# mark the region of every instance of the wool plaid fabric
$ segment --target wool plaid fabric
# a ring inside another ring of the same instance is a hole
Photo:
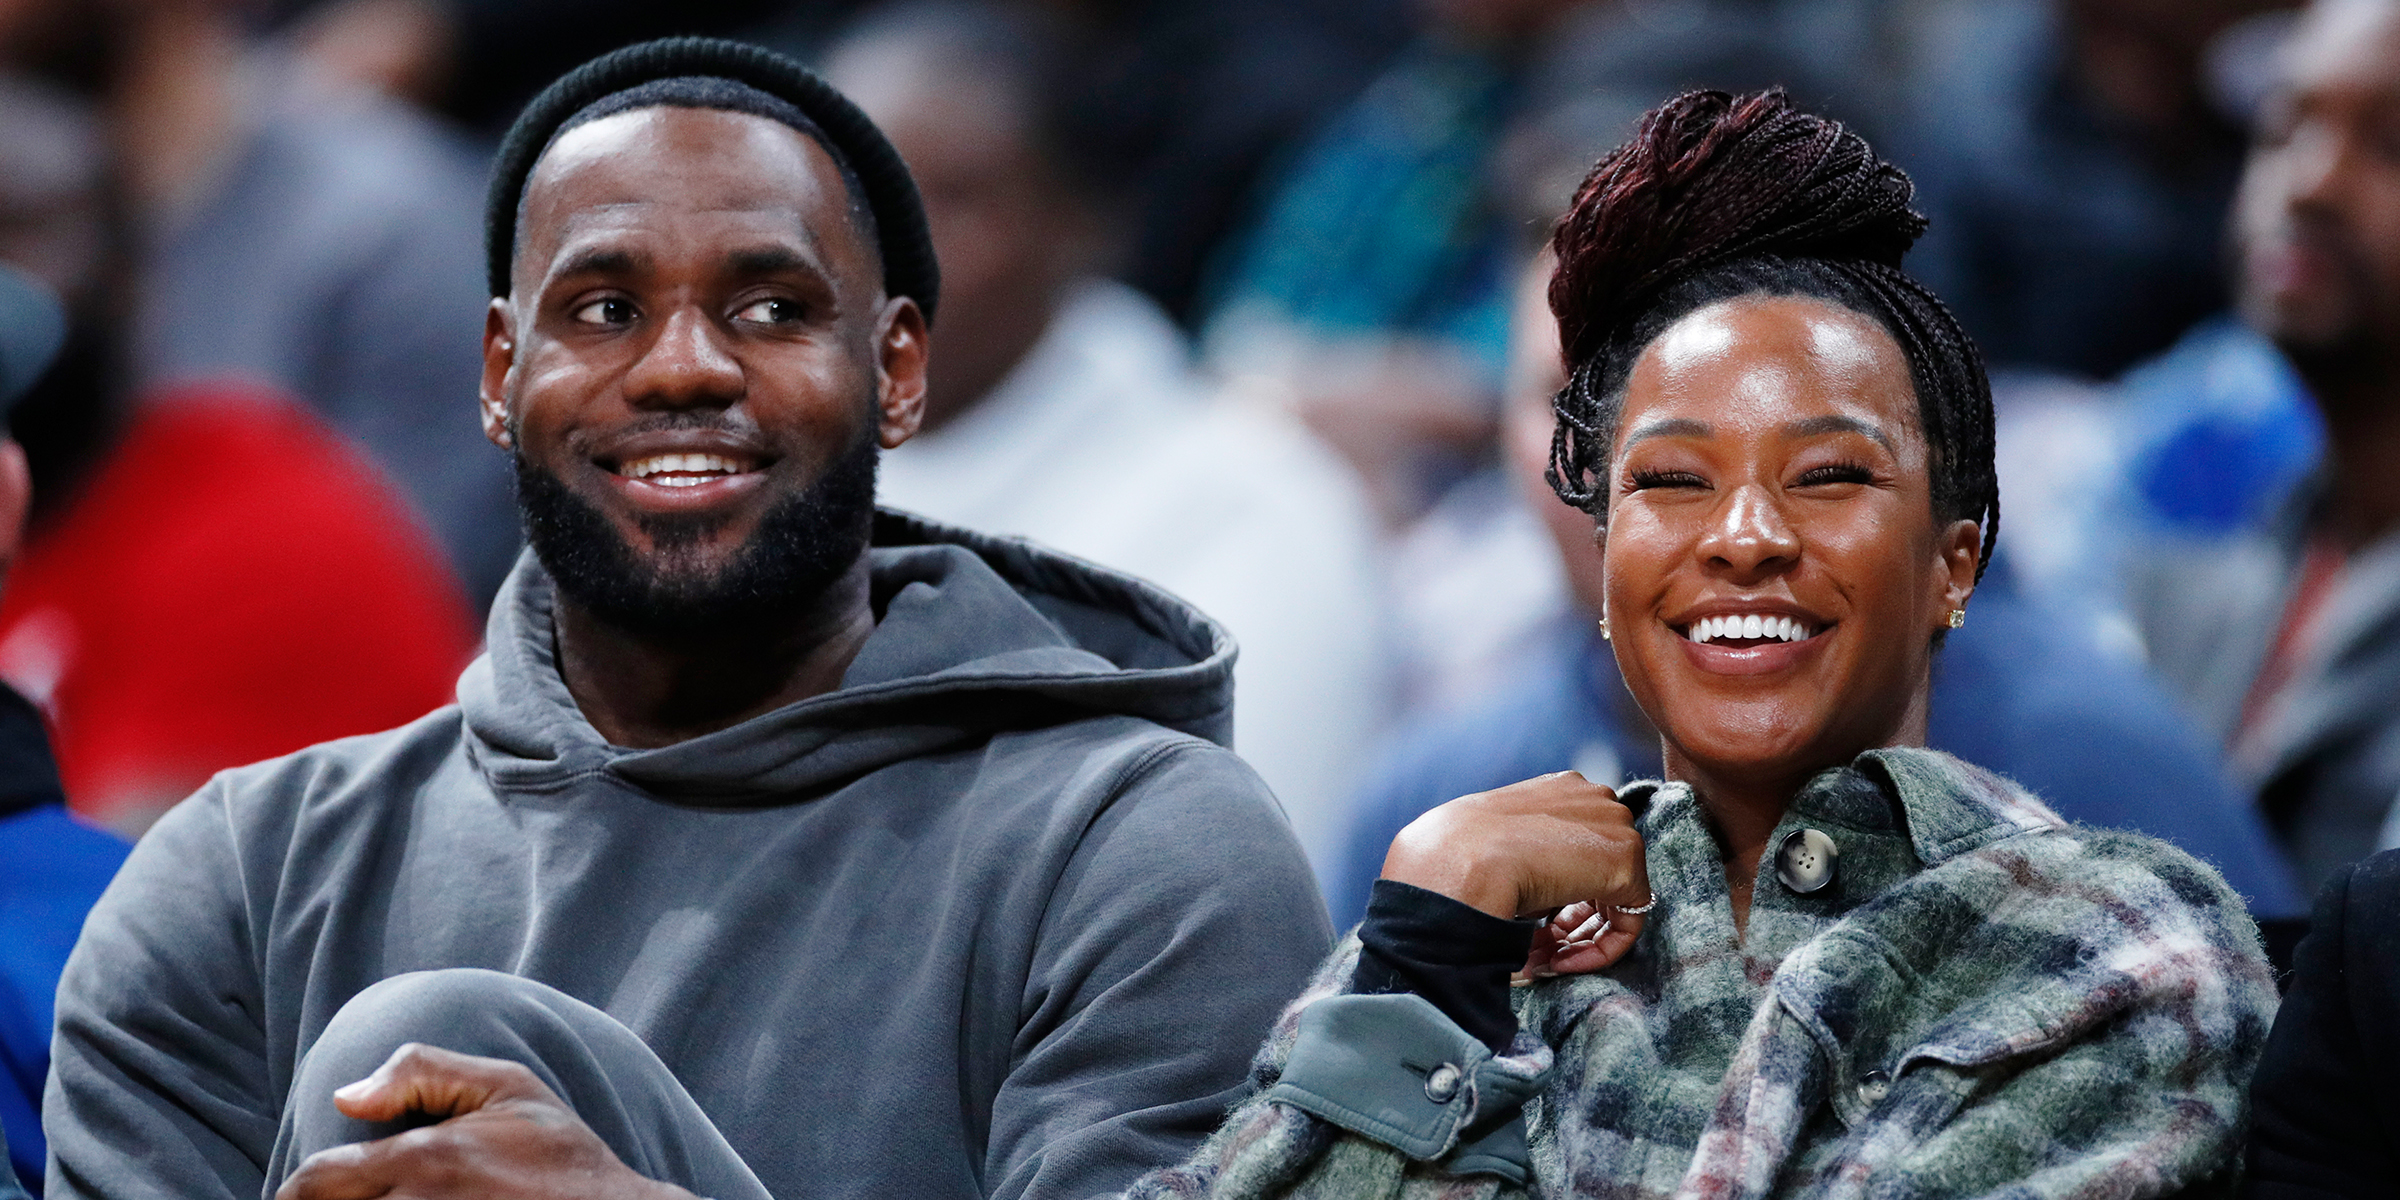
[[[1720,852],[1692,792],[1680,784],[1636,783],[1623,791],[1640,816],[1657,908],[1635,952],[1604,973],[1544,981],[1517,993],[1522,1030],[1505,1061],[1551,1078],[1526,1111],[1535,1195],[1616,1200],[1968,1196],[2141,1198],[2229,1180],[2245,1118],[2245,1090],[2273,1017],[2277,996],[2252,921],[2213,869],[2152,838],[2070,826],[2012,782],[1934,751],[1887,748],[1817,777],[1794,799],[1762,865],[1746,930],[1736,933]],[[1465,1199],[1527,1194],[1492,1176],[1461,1176],[1263,1097],[1288,1057],[1302,1008],[1346,988],[1358,948],[1350,937],[1286,1014],[1253,1066],[1254,1093],[1188,1163],[1143,1179],[1131,1197]],[[1805,895],[1779,882],[1773,847],[1803,828],[1827,834],[1840,849],[1833,883]]]

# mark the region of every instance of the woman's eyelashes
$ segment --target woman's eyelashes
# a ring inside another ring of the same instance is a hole
[[[1862,463],[1844,461],[1812,467],[1802,472],[1794,482],[1794,487],[1804,487],[1840,484],[1872,484],[1875,480],[1875,472]]]
[[[1638,491],[1659,488],[1704,488],[1709,486],[1707,480],[1696,473],[1681,470],[1635,469],[1625,474],[1627,491]]]
[[[1806,468],[1792,478],[1789,487],[1800,488],[1847,484],[1868,485],[1876,482],[1876,472],[1864,463],[1844,461]],[[1664,488],[1684,488],[1705,489],[1712,486],[1707,478],[1693,471],[1678,469],[1634,468],[1625,473],[1625,491],[1632,492]]]

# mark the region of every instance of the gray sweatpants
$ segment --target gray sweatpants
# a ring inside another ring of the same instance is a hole
[[[346,1002],[299,1064],[284,1111],[267,1178],[269,1196],[309,1154],[331,1147],[390,1136],[424,1122],[370,1123],[343,1116],[332,1104],[332,1091],[369,1075],[404,1043],[418,1042],[466,1054],[511,1060],[529,1067],[635,1172],[717,1200],[771,1200],[768,1193],[676,1078],[639,1037],[602,1011],[538,982],[487,970],[462,968],[404,974],[379,982]]]

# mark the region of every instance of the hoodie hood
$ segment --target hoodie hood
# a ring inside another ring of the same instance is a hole
[[[653,750],[609,746],[591,726],[566,690],[556,662],[552,581],[530,551],[524,552],[492,608],[484,653],[463,674],[457,693],[474,759],[497,791],[550,791],[599,773],[684,804],[780,802],[906,760],[1010,731],[1108,715],[1138,717],[1224,745],[1230,745],[1234,646],[1222,626],[1151,584],[1027,542],[948,527],[888,509],[879,511],[868,551],[876,626],[835,692],[809,698],[708,735]]]

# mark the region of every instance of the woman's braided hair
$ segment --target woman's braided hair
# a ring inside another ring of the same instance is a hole
[[[1702,90],[1679,96],[1646,115],[1633,138],[1600,161],[1587,176],[1551,238],[1558,265],[1548,290],[1570,380],[1553,401],[1558,421],[1546,478],[1561,498],[1606,525],[1610,487],[1608,471],[1627,379],[1642,350],[1681,317],[1717,301],[1756,294],[1809,296],[1841,305],[1875,320],[1893,336],[1910,365],[1924,435],[1931,452],[1932,503],[1937,520],[1977,520],[1983,529],[1979,575],[1990,559],[1999,522],[1991,390],[1979,351],[1946,306],[1899,265],[1927,222],[1908,207],[1914,187],[1902,170],[1878,158],[1864,140],[1836,122],[1797,110],[1780,90],[1744,96]]]

